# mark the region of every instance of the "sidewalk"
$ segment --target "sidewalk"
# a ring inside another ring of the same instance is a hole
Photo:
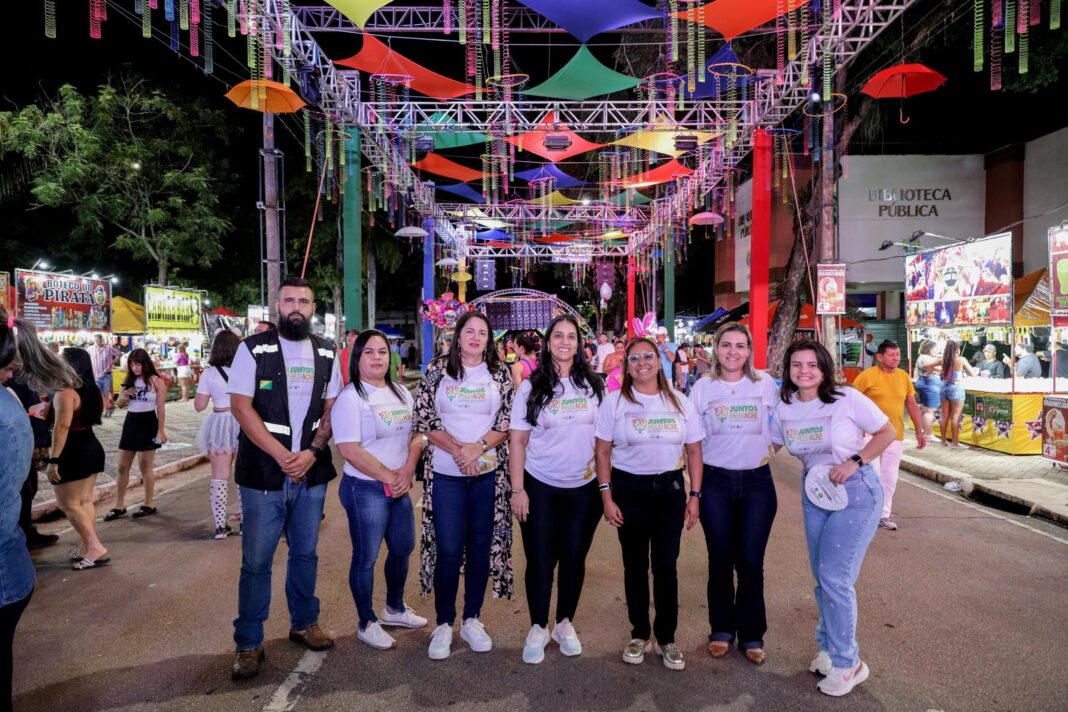
[[[937,438],[921,450],[917,449],[913,432],[906,433],[901,469],[908,471],[942,483],[953,481],[959,482],[965,496],[986,495],[1028,509],[1031,515],[1068,525],[1068,473],[1037,456],[1012,456],[986,449],[968,446],[958,449],[943,447]]]
[[[198,452],[195,445],[196,436],[207,413],[196,413],[192,400],[184,403],[175,401],[169,402],[166,407],[165,429],[168,436],[168,442],[156,452],[154,468],[157,479],[191,468],[206,461],[206,456]],[[94,492],[94,503],[113,496],[118,459],[118,445],[127,411],[115,409],[112,417],[103,419],[101,425],[95,427],[94,431],[106,452],[105,472],[97,477]],[[48,515],[58,510],[54,497],[52,485],[42,473],[38,473],[39,489],[34,501],[33,514],[35,519]],[[141,478],[136,457],[130,473],[130,486],[140,484]]]

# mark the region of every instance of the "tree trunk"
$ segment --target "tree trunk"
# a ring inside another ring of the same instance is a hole
[[[805,253],[804,246],[808,246],[810,253],[814,242],[812,238],[815,221],[807,213],[801,226],[795,226],[795,239],[787,265],[785,278],[779,288],[779,305],[771,326],[768,344],[767,371],[775,377],[782,377],[784,352],[792,342],[798,321],[804,296],[809,289],[807,267],[810,256]],[[801,238],[802,228],[806,237],[803,242]]]
[[[332,286],[331,291],[334,306],[335,318],[335,333],[332,335],[335,339],[335,343],[340,346],[345,343],[344,338],[343,290],[343,287],[339,281]],[[348,367],[344,364],[343,367]]]
[[[168,284],[169,261],[165,256],[161,256],[157,263],[158,269],[157,284],[161,286],[167,286]]]
[[[367,256],[367,328],[375,328],[376,320],[375,314],[376,310],[376,298],[377,269],[376,258],[373,249],[368,249]]]

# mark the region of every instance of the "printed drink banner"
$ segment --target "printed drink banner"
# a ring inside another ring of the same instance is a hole
[[[201,326],[201,294],[195,291],[160,287],[145,287],[146,331],[151,332],[184,331],[199,331]]]
[[[1054,328],[1068,327],[1068,225],[1061,225],[1048,229],[1049,245],[1051,285],[1052,296],[1051,303],[1051,314]]]
[[[1042,454],[1043,458],[1062,465],[1068,465],[1068,398],[1048,395],[1043,398],[1041,419],[1042,427]]]
[[[1010,324],[1013,318],[1011,232],[997,235],[968,243],[960,243],[907,255],[905,259],[905,292],[907,325],[911,327],[987,325]]]
[[[11,304],[9,299],[10,279],[9,273],[5,271],[0,271],[0,307],[9,312],[11,308]]]
[[[817,267],[817,290],[816,315],[841,315],[846,313],[846,265],[839,263],[819,263]]]
[[[16,270],[16,315],[34,324],[39,330],[56,331],[82,331],[109,332],[111,327],[111,285],[110,281],[27,270]]]

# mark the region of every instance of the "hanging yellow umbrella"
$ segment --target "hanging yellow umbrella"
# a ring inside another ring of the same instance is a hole
[[[291,113],[302,109],[306,104],[295,91],[281,83],[269,80],[246,80],[234,86],[225,96],[239,107],[246,108],[261,112],[278,113]]]

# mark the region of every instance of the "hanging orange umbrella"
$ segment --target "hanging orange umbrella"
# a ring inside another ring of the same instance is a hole
[[[860,92],[877,99],[897,98],[904,99],[919,94],[936,90],[946,82],[946,77],[922,64],[901,64],[882,70],[871,77]],[[903,116],[903,107],[900,116],[901,123],[907,123],[908,119]]]
[[[291,113],[302,109],[306,104],[295,91],[281,83],[269,80],[246,80],[234,86],[225,96],[239,107],[250,109],[264,113]]]

